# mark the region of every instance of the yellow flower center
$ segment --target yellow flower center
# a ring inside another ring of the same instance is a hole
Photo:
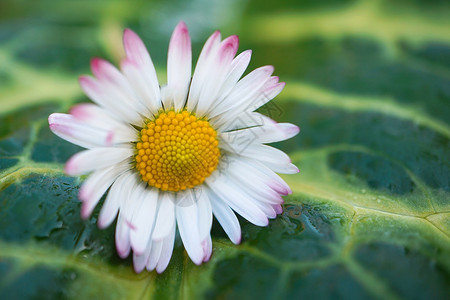
[[[220,153],[218,145],[217,133],[206,120],[199,119],[194,115],[186,111],[176,112],[172,110],[167,112],[162,112],[153,120],[149,120],[139,134],[135,155],[136,167],[145,182],[164,191],[178,191],[194,187],[202,183],[216,168],[218,164]]]

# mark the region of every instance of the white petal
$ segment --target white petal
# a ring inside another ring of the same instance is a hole
[[[156,87],[157,91],[152,90],[155,88],[151,84],[147,84],[149,79],[143,75],[142,67],[138,65],[134,62],[127,59],[123,59],[121,63],[121,69],[134,89],[144,107],[142,114],[148,117],[150,115],[156,115],[161,107],[160,90],[159,86]]]
[[[235,114],[233,117],[231,114],[228,114],[217,117],[210,120],[210,124],[215,128],[217,128],[219,132],[225,132],[257,126],[262,126],[264,123],[264,119],[261,117],[262,115],[256,112],[243,111],[243,112]],[[251,140],[247,142],[253,142]]]
[[[128,189],[129,187],[124,184],[129,176],[135,176],[130,172],[124,172],[116,179],[109,191],[106,199],[103,205],[98,218],[98,226],[103,229],[109,226],[112,222],[116,216],[122,201],[128,194]]]
[[[280,163],[287,164],[291,162],[289,156],[280,150],[270,146],[261,144],[252,144],[244,148],[240,148],[238,144],[233,142],[227,145],[230,149],[238,155],[258,160],[262,162]]]
[[[276,212],[272,205],[259,201],[255,201],[255,203],[264,213],[268,218],[272,219],[276,218],[277,213]]]
[[[230,170],[235,177],[242,178],[242,176],[253,179],[255,182],[259,182],[260,180],[272,189],[282,195],[287,195],[292,193],[290,188],[282,178],[267,167],[263,164],[255,160],[251,159],[244,159],[237,157],[233,156],[227,159],[231,163],[236,163]],[[256,189],[259,192],[264,192],[260,187]]]
[[[257,169],[249,166],[242,162],[246,159],[235,159],[231,160],[229,157],[230,162],[228,165],[227,170],[228,174],[249,193],[251,193],[251,198],[257,199],[257,200],[271,204],[281,204],[283,201],[278,191],[281,189],[284,193],[288,192],[284,189],[284,185],[280,185],[278,181],[268,177],[263,174]]]
[[[228,174],[227,178],[229,186],[233,186],[241,192],[247,199],[251,199],[252,203],[256,206],[263,212],[266,217],[272,218],[276,217],[276,213],[273,207],[272,208],[272,203],[278,203],[273,200],[276,199],[277,201],[280,197],[275,191],[275,195],[268,195],[272,198],[266,199],[267,195],[263,193],[270,191],[264,183],[257,184],[256,180],[252,182],[250,180],[246,180],[239,176],[236,171],[240,172],[240,169],[236,168],[235,169],[236,163],[235,163],[227,167]],[[255,177],[247,174],[248,178],[256,179]]]
[[[85,148],[90,148],[106,146],[110,146],[116,143],[114,132],[92,127],[79,121],[69,114],[53,113],[48,117],[49,127],[53,133],[67,141]]]
[[[154,240],[152,242],[151,235],[147,242],[145,249],[142,253],[143,254],[134,253],[133,260],[135,268],[136,269],[137,268],[140,270],[147,267],[150,256],[152,249],[155,244]],[[146,268],[149,270],[151,269]],[[156,242],[156,243],[160,243],[158,242]]]
[[[130,125],[125,123],[119,119],[114,118],[111,113],[102,108],[97,105],[88,103],[84,103],[73,106],[70,110],[70,114],[76,119],[82,123],[89,125],[95,128],[102,129],[109,131],[113,131],[120,141],[133,141],[136,137],[136,130]]]
[[[221,97],[225,98],[233,88],[241,77],[246,69],[250,61],[252,52],[251,50],[246,50],[237,56],[233,61],[231,65],[230,71],[228,72],[227,77],[221,87],[218,93]]]
[[[277,214],[281,214],[283,211],[282,206],[278,204],[279,205],[273,205],[273,207]]]
[[[214,57],[218,47],[220,43],[221,36],[219,31],[215,31],[209,38],[204,45],[201,52],[195,68],[195,71],[192,78],[192,82],[190,86],[189,95],[188,99],[187,106],[188,111],[194,111],[197,105],[201,90],[207,78],[208,69],[209,65],[209,61]]]
[[[273,82],[270,81],[266,82],[265,86],[262,89],[260,93],[252,102],[247,104],[246,110],[249,111],[253,111],[262,106],[273,99],[274,98],[283,90],[285,86],[285,82],[278,82],[278,77],[272,77],[273,81]]]
[[[130,251],[130,243],[129,238],[130,228],[129,226],[123,217],[122,216],[120,211],[119,213],[118,220],[116,226],[115,236],[115,240],[116,248],[118,253],[121,258],[125,258],[129,255]]]
[[[122,200],[121,208],[119,212],[118,222],[117,227],[121,221],[121,230],[117,231],[116,227],[116,247],[119,254],[122,258],[128,256],[131,246],[131,240],[130,238],[131,232],[137,229],[136,225],[131,221],[133,221],[133,217],[139,209],[141,203],[143,190],[139,187],[142,183],[137,180],[136,174],[131,173],[125,180],[124,185],[128,188],[124,189],[124,194]]]
[[[175,222],[175,208],[171,193],[160,193],[158,201],[159,205],[157,214],[156,225],[155,223],[154,231],[152,236],[152,240],[157,241],[164,239],[170,232],[172,227]]]
[[[216,104],[216,99],[220,96],[219,92],[229,72],[234,57],[237,51],[238,45],[238,36],[230,36],[223,41],[219,46],[217,52],[208,64],[207,77],[202,87],[197,106],[196,113],[199,117],[203,117],[212,104]]]
[[[123,183],[126,188],[124,188],[124,193],[121,200],[121,206],[120,211],[123,217],[126,221],[130,228],[130,229],[135,230],[136,226],[133,222],[133,218],[137,211],[139,211],[145,189],[142,188],[143,183],[135,172],[131,171]]]
[[[259,94],[260,90],[264,85],[265,83],[270,77],[274,70],[273,66],[265,66],[254,70],[238,82],[235,86],[231,92],[222,99],[219,99],[219,104],[212,109],[210,113],[210,118],[224,113],[228,111],[233,112],[235,108],[249,105],[254,97]]]
[[[234,244],[239,244],[241,240],[241,230],[239,222],[235,214],[227,204],[218,196],[212,191],[209,188],[204,190],[206,190],[209,196],[211,203],[214,215],[219,222],[226,233],[230,239]]]
[[[81,212],[81,217],[85,219],[88,218],[99,201],[100,199],[106,191],[121,173],[125,172],[128,168],[128,163],[121,163],[114,166],[96,171],[91,174],[84,182],[80,189],[79,196],[80,200],[83,202]]]
[[[133,254],[133,263],[134,269],[136,273],[141,273],[144,269],[146,265],[146,263],[148,259],[146,255],[144,254],[140,254],[140,255],[135,252]]]
[[[265,165],[275,172],[283,174],[295,174],[299,172],[299,170],[295,165],[291,163],[285,164],[268,162],[264,162]]]
[[[156,271],[159,273],[163,272],[167,267],[169,263],[170,259],[172,255],[175,237],[175,223],[173,223],[168,235],[164,238],[162,247],[160,255],[158,262],[156,266]]]
[[[116,93],[115,89],[89,76],[80,76],[79,81],[80,85],[87,96],[110,113],[116,118],[128,123],[140,126],[142,123],[143,118],[132,104],[127,100],[126,96],[121,93]]]
[[[146,105],[152,112],[156,113],[161,106],[159,85],[155,69],[149,54],[143,42],[134,32],[127,28],[124,32],[124,46],[127,56],[127,58],[122,65],[122,69],[129,80],[130,84],[136,89]]]
[[[81,151],[71,157],[68,161],[65,166],[65,172],[70,176],[86,174],[97,169],[102,169],[114,165],[127,159],[133,155],[133,150],[130,145],[126,147],[116,148],[112,147],[104,148],[94,148],[89,150]]]
[[[153,188],[147,188],[141,185],[139,189],[142,189],[141,194],[142,200],[140,206],[133,216],[132,224],[135,226],[135,230],[132,230],[130,236],[131,243],[133,250],[139,254],[144,252],[151,235],[156,219],[156,212],[158,200],[158,191]]]
[[[211,237],[208,233],[208,235],[204,241],[203,239],[202,245],[204,254],[203,261],[204,262],[210,261],[208,260],[210,259],[212,252],[212,242]]]
[[[210,234],[213,218],[212,213],[212,209],[210,201],[206,193],[203,188],[196,192],[195,191],[195,196],[197,200],[198,229],[199,229],[200,240],[206,239]]]
[[[169,108],[173,105],[177,111],[184,106],[187,96],[191,75],[192,60],[191,47],[191,42],[188,30],[184,22],[180,22],[176,27],[173,33],[170,41],[168,53],[167,74],[167,83],[170,94],[168,101],[164,103],[165,110]]]
[[[258,226],[268,226],[268,221],[267,217],[259,208],[254,202],[255,200],[247,196],[242,190],[236,183],[232,181],[231,177],[219,175],[208,177],[205,181],[211,189],[216,194],[227,204],[235,211],[250,222]]]
[[[94,74],[97,78],[99,83],[104,89],[109,91],[110,95],[114,95],[113,96],[116,102],[126,102],[123,104],[127,106],[131,109],[136,112],[141,112],[146,109],[142,101],[140,100],[138,95],[129,83],[125,76],[115,67],[110,63],[102,59],[94,58],[91,63],[91,67]],[[134,124],[139,124],[139,120],[135,120]]]
[[[219,128],[222,132],[236,129],[249,127],[257,125],[264,125],[265,121],[274,122],[267,117],[261,114],[254,112],[253,111],[271,100],[281,92],[285,85],[285,82],[278,82],[279,78],[275,76],[273,76],[266,80],[259,90],[255,90],[254,94],[248,94],[246,101],[241,101],[234,108],[216,116],[211,118],[211,122],[214,127]],[[230,101],[228,95],[224,101]],[[237,103],[234,99],[232,102]]]
[[[160,240],[162,241],[153,241],[152,244],[153,242],[151,249],[147,262],[146,267],[149,270],[154,270],[160,258],[162,250],[164,240]]]
[[[245,142],[248,144],[251,143],[270,143],[282,141],[290,138],[294,136],[299,133],[299,128],[295,125],[287,123],[277,123],[274,121],[264,121],[264,125],[248,128],[227,132],[222,133],[220,136],[226,143]],[[270,119],[266,117],[265,119]]]
[[[178,230],[182,239],[184,246],[188,254],[191,259],[195,264],[199,265],[203,260],[204,255],[199,234],[198,223],[198,218],[197,203],[193,201],[192,205],[184,206],[180,206],[178,205],[175,207]],[[193,195],[189,192],[182,193],[182,197],[188,197],[192,199]]]

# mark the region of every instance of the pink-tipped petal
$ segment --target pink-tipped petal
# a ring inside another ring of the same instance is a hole
[[[241,189],[251,196],[250,198],[270,204],[279,204],[284,201],[279,194],[287,194],[288,192],[284,185],[279,183],[278,181],[268,177],[258,169],[257,165],[250,166],[243,162],[248,159],[242,158],[241,159],[237,159],[229,165],[227,171],[232,179],[234,179],[237,184],[241,186]]]
[[[91,61],[91,68],[92,72],[97,79],[102,80],[116,82],[121,76],[120,72],[109,62],[100,58],[93,58]]]
[[[128,225],[126,224],[124,219],[122,218],[120,212],[119,215],[116,227],[115,235],[115,239],[116,249],[118,253],[121,258],[125,258],[129,255],[131,248],[130,246],[129,235],[130,230]]]
[[[192,82],[190,86],[189,95],[187,103],[187,109],[190,111],[194,111],[197,105],[200,95],[202,89],[207,79],[208,69],[209,63],[215,55],[219,46],[221,38],[221,35],[219,31],[215,31],[208,39],[203,47],[196,65],[194,75],[193,73]]]
[[[230,239],[234,244],[239,244],[241,241],[241,228],[238,220],[235,214],[227,204],[223,201],[210,189],[206,189],[210,199],[211,199],[211,203],[213,211],[214,216],[215,216]]]
[[[109,167],[116,164],[121,162],[127,159],[133,155],[133,149],[129,147],[119,148],[113,148],[96,148],[79,152],[73,156],[69,159],[65,166],[65,171],[67,174],[72,176],[86,174],[94,170]]]
[[[225,80],[222,85],[221,90],[217,93],[223,97],[229,94],[229,93],[236,84],[243,74],[247,67],[250,61],[252,52],[251,50],[246,50],[237,56],[233,61],[230,69]]]
[[[197,203],[194,201],[188,201],[193,203],[190,205],[184,206],[176,205],[176,218],[179,232],[183,242],[185,248],[188,254],[191,259],[195,264],[199,265],[203,260],[204,255],[199,234],[199,230],[197,224],[198,218]],[[190,192],[186,192],[182,197],[192,197],[192,194]]]
[[[131,85],[134,89],[140,100],[145,107],[143,113],[147,115],[155,114],[159,111],[161,107],[160,92],[159,84],[156,78],[156,73],[149,74],[148,70],[143,68],[142,66],[137,65],[137,63],[128,59],[121,60],[121,69],[124,74],[127,78]]]
[[[287,123],[277,123],[265,116],[259,115],[261,119],[264,122],[263,125],[247,128],[240,130],[231,131],[222,133],[221,136],[226,142],[230,143],[237,140],[243,141],[242,140],[250,141],[253,143],[272,143],[282,141],[290,138],[294,136],[299,133],[299,127],[293,124]]]
[[[168,193],[161,193],[158,200],[159,204],[158,212],[157,213],[157,217],[152,238],[155,241],[159,241],[165,238],[169,234],[172,227],[175,222],[175,207],[173,201]]]
[[[217,98],[220,97],[219,92],[227,76],[232,64],[233,59],[237,51],[239,42],[238,37],[234,35],[227,38],[220,44],[216,54],[210,61],[207,70],[207,77],[203,85],[201,93],[200,93],[196,111],[196,115],[203,116],[211,106],[216,103]]]
[[[254,202],[254,199],[249,198],[235,183],[225,176],[218,175],[208,177],[205,181],[210,188],[216,194],[228,205],[235,211],[250,222],[258,226],[268,226],[268,221],[267,217],[261,210]]]
[[[198,223],[198,227],[200,238],[202,241],[208,236],[210,236],[211,229],[213,220],[212,209],[210,201],[206,192],[203,188],[200,188],[194,192],[196,200],[197,207]]]
[[[272,189],[278,193],[282,195],[287,195],[293,192],[283,179],[269,168],[260,162],[255,160],[250,159],[246,159],[236,158],[236,162],[232,166],[232,168],[229,168],[229,172],[238,178],[243,182],[247,182],[249,181],[258,184],[258,182],[262,182]],[[264,188],[258,187],[260,188],[255,189],[262,195],[266,192]],[[274,197],[272,202],[278,203],[279,197]],[[269,197],[265,197],[267,201],[271,201]]]
[[[103,205],[99,215],[97,223],[99,228],[103,229],[107,227],[112,223],[116,216],[122,203],[123,198],[127,195],[127,190],[125,184],[128,177],[134,175],[130,172],[125,172],[120,175],[115,181],[109,191],[106,199]]]
[[[300,128],[297,126],[293,124],[287,123],[278,123],[277,126],[279,131],[283,132],[285,135],[285,139],[288,139],[293,137],[299,133],[300,132]]]
[[[124,47],[127,57],[131,60],[139,64],[149,65],[151,63],[151,59],[147,49],[145,45],[138,35],[130,29],[124,29],[123,39]]]
[[[282,214],[283,210],[282,206],[278,204],[279,205],[273,205],[273,207],[275,210],[277,214]]]
[[[107,138],[109,133],[108,131],[96,128],[78,121],[72,115],[58,113],[54,113],[49,116],[48,120],[50,129],[53,133],[67,141],[85,148],[91,148],[105,146],[109,146]]]
[[[170,230],[168,236],[163,240],[163,244],[160,255],[159,260],[156,266],[156,271],[159,273],[163,272],[167,267],[171,258],[173,250],[175,237],[175,224],[173,224],[173,226]]]
[[[165,100],[164,106],[167,108],[174,106],[175,110],[179,110],[184,106],[186,99],[191,76],[192,59],[191,48],[191,42],[188,30],[186,25],[184,22],[180,22],[176,27],[173,33],[170,41],[168,54],[167,73],[169,96]]]
[[[139,274],[140,273],[145,269],[146,264],[146,260],[147,260],[146,256],[142,254],[140,255],[133,253],[133,265],[135,272]]]
[[[249,111],[253,111],[267,103],[277,96],[284,88],[285,86],[285,82],[278,82],[278,77],[271,77],[274,78],[273,82],[267,83],[263,88],[259,95],[252,101],[248,104],[245,110]]]
[[[130,29],[126,29],[124,32],[124,47],[128,58],[122,61],[121,68],[125,75],[129,80],[131,85],[136,89],[141,98],[152,112],[157,112],[161,106],[160,97],[160,90],[155,68],[151,59],[150,55],[141,39]]]
[[[202,49],[196,68],[197,69],[201,63],[209,57],[209,56],[214,54],[213,51],[215,47],[219,44],[221,39],[221,35],[220,31],[217,30],[211,35],[205,43]]]
[[[155,269],[161,256],[162,249],[164,244],[164,240],[160,240],[162,241],[152,241],[151,252],[150,250],[149,256],[147,260],[147,264],[146,266],[147,270],[151,270]]]
[[[298,168],[292,164],[290,159],[288,155],[281,151],[273,147],[266,145],[258,144],[254,144],[248,146],[243,149],[238,148],[233,152],[241,156],[257,160],[267,166],[275,172],[279,173],[288,174],[294,174],[299,172]],[[228,146],[235,147],[239,147],[239,145],[234,145],[232,144]]]
[[[212,252],[212,242],[211,237],[209,234],[206,239],[202,242],[203,252],[204,253],[203,262],[206,262],[210,260]]]
[[[86,220],[90,215],[97,204],[103,195],[116,179],[117,177],[128,169],[128,163],[121,163],[111,167],[94,171],[83,184],[80,189],[79,193],[79,197],[83,204],[82,203],[81,217]]]
[[[233,112],[236,108],[249,106],[247,104],[259,94],[261,89],[265,83],[270,77],[274,70],[274,66],[264,66],[256,69],[240,80],[234,87],[228,95],[223,95],[218,101],[219,104],[212,108],[210,113],[210,117],[214,117],[224,113],[228,111]]]
[[[117,119],[129,124],[142,125],[142,116],[138,113],[141,109],[140,107],[135,105],[138,101],[132,99],[135,99],[135,95],[128,95],[119,89],[119,87],[111,83],[93,78],[89,76],[80,76],[79,81],[81,87],[88,97],[114,116]]]
[[[277,215],[275,210],[272,205],[259,201],[255,201],[255,203],[264,213],[267,217],[267,218],[272,219],[276,218]]]
[[[130,239],[132,247],[135,252],[139,254],[144,253],[147,245],[148,240],[150,239],[153,228],[154,222],[156,218],[156,211],[158,200],[158,191],[154,189],[147,188],[141,185],[137,192],[137,197],[141,197],[141,202],[138,208],[133,216],[133,222],[136,228],[135,230],[131,231],[130,235]]]

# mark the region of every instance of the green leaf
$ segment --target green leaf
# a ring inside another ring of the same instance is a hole
[[[227,2],[219,6],[215,1],[138,1],[133,5],[126,1],[27,1],[5,0],[0,5],[0,210],[0,299],[200,299],[204,298],[249,299],[347,298],[356,299],[448,299],[450,295],[450,88],[450,5],[444,1],[320,1],[302,0]],[[213,255],[210,262],[197,267],[191,262],[178,238],[169,268],[162,274],[152,272],[134,273],[131,258],[123,260],[117,256],[114,241],[114,226],[102,231],[96,225],[99,207],[88,221],[81,221],[77,194],[82,178],[68,178],[63,171],[64,161],[81,149],[56,137],[48,130],[47,117],[51,112],[65,112],[75,103],[88,101],[77,84],[77,76],[89,72],[89,58],[99,55],[117,64],[122,55],[121,36],[123,28],[129,27],[139,33],[149,47],[162,82],[170,33],[179,19],[184,19],[190,28],[195,58],[208,35],[216,29],[222,29],[223,35],[240,34],[241,50],[254,49],[250,69],[272,63],[280,80],[288,82],[279,97],[259,110],[279,121],[296,123],[303,131],[295,138],[275,145],[288,153],[301,170],[299,174],[283,176],[293,189],[293,194],[285,198],[284,212],[266,227],[257,227],[241,219],[243,241],[241,245],[232,245],[216,221],[213,227]]]

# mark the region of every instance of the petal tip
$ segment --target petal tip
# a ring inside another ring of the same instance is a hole
[[[102,61],[102,59],[97,57],[93,57],[90,62],[92,70],[93,69],[94,71],[94,69],[98,69],[98,68]]]
[[[100,218],[99,218],[97,222],[97,227],[100,229],[104,229],[108,227],[105,221]]]
[[[134,266],[133,265],[134,270],[137,274],[141,273],[145,268],[145,266],[139,266],[135,264],[133,264]]]
[[[187,30],[187,26],[185,22],[181,20],[181,22],[180,20],[176,27],[176,31],[177,29],[180,30]]]
[[[264,69],[266,73],[271,74],[273,73],[275,68],[274,67],[273,65],[267,65],[263,67],[262,68]]]
[[[212,253],[213,252],[210,252],[206,253],[203,259],[203,262],[207,262],[211,259]]]
[[[229,43],[233,45],[237,44],[239,43],[239,39],[238,35],[231,35],[231,36],[227,38]]]
[[[48,116],[48,122],[51,129],[52,126],[52,124],[53,126],[55,122],[55,118],[57,113],[53,113]]]
[[[124,39],[128,39],[129,37],[133,37],[138,35],[132,30],[128,28],[125,28],[123,32],[123,35]]]
[[[73,163],[73,159],[71,157],[66,163],[64,167],[64,172],[68,175],[72,176],[73,175],[75,171],[75,167]]]
[[[243,233],[239,232],[239,236],[236,237],[236,239],[231,240],[233,244],[238,245],[242,242],[242,234]]]
[[[87,206],[84,202],[82,205],[82,207],[80,213],[81,219],[83,220],[88,220],[91,214],[90,208],[89,210]]]
[[[190,37],[187,25],[182,21],[180,21],[174,30],[171,39],[171,43],[175,42],[181,46],[186,47],[190,47],[191,41],[190,42]],[[169,46],[169,51],[170,49],[170,44]]]
[[[78,81],[81,87],[82,87],[87,84],[88,84],[90,80],[88,75],[82,75],[78,77]]]

